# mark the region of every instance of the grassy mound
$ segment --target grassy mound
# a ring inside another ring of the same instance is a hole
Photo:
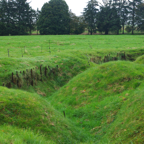
[[[139,64],[144,64],[144,55],[143,55],[139,57],[138,57],[135,62]]]
[[[20,128],[30,128],[36,132],[38,132],[38,131],[42,134],[48,139],[56,142],[57,143],[74,143],[86,140],[86,136],[69,121],[61,114],[56,111],[51,107],[49,103],[42,98],[36,94],[34,94],[18,90],[14,90],[12,89],[10,90],[6,88],[0,87],[0,125],[6,124],[13,125],[14,125]]]
[[[128,96],[127,97],[124,93],[122,96],[123,96],[123,101],[124,101],[119,111],[115,117],[115,119],[107,130],[105,135],[104,135],[103,139],[99,140],[99,143],[135,143],[139,144],[140,143],[144,143],[144,103],[144,82],[141,86],[134,91],[130,92]],[[113,117],[113,115],[114,114],[110,113],[110,117]]]
[[[13,126],[7,125],[2,125],[4,126],[0,126],[0,143],[3,144],[54,144],[54,142],[50,141],[48,141],[42,136],[38,134],[34,134],[32,131],[28,129],[29,130],[20,129]]]
[[[94,137],[94,142],[102,142],[106,143],[111,142],[118,142],[125,142],[129,140],[135,135],[135,139],[132,139],[132,141],[137,142],[138,136],[141,143],[142,141],[141,132],[135,133],[136,129],[141,129],[143,132],[143,122],[141,121],[143,118],[142,114],[143,112],[142,110],[144,107],[141,103],[144,101],[144,97],[142,95],[143,91],[141,87],[140,94],[135,94],[138,89],[143,84],[144,80],[144,68],[137,64],[130,62],[125,62],[119,61],[117,62],[112,62],[106,63],[96,67],[92,68],[77,76],[73,79],[66,85],[53,95],[53,98],[51,102],[53,106],[61,111],[65,111],[67,117],[75,121],[76,125],[90,132]],[[125,128],[120,134],[119,130]],[[132,130],[131,126],[135,125]],[[136,121],[137,116],[138,118],[139,121]],[[138,105],[139,109],[136,109]],[[125,131],[128,131],[126,135]],[[108,137],[113,135],[114,137]],[[102,140],[103,136],[105,139]]]

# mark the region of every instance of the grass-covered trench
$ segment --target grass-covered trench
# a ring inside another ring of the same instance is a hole
[[[107,36],[101,35],[93,35],[95,36],[86,35],[68,36],[18,36],[0,37],[0,143],[5,144],[20,144],[49,144],[60,143],[69,144],[92,143],[107,144],[136,143],[140,144],[144,142],[144,56],[144,35],[125,36],[121,35],[111,35]]]

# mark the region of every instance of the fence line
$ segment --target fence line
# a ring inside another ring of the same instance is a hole
[[[58,64],[57,66],[53,68],[49,66],[42,67],[42,65],[40,65],[39,72],[38,74],[37,72],[37,68],[35,71],[33,67],[33,69],[27,69],[24,71],[23,72],[19,71],[20,72],[16,71],[15,75],[14,72],[12,72],[11,77],[11,78],[10,82],[6,83],[6,86],[3,82],[3,86],[5,86],[9,88],[13,87],[12,86],[12,84],[17,85],[18,88],[21,88],[25,83],[27,86],[31,86],[29,85],[33,86],[36,85],[37,81],[43,81],[42,77],[43,78],[44,77],[48,78],[48,76],[50,77],[51,75],[55,76],[57,75],[59,71],[58,68]],[[48,71],[49,69],[49,73]]]

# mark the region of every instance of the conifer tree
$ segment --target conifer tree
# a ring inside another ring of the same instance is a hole
[[[17,35],[26,34],[34,28],[35,11],[30,7],[28,2],[26,1],[28,0],[0,0],[0,35],[9,35],[9,34],[13,35]]]
[[[1,0],[0,3],[0,35],[8,35],[7,24],[7,12],[6,14],[7,8],[7,1],[5,0]]]
[[[86,8],[84,8],[84,12],[83,13],[85,20],[86,21],[88,30],[92,36],[93,31],[94,32],[96,32],[96,25],[97,19],[96,18],[98,10],[97,8],[98,4],[99,3],[95,0],[90,0],[88,3]]]
[[[15,1],[16,13],[15,18],[17,22],[18,29],[18,33],[21,34],[26,34],[28,29],[31,31],[33,27],[33,25],[32,27],[33,23],[34,9],[33,11],[31,7],[30,7],[28,2],[26,1],[28,0],[17,0]]]
[[[136,15],[137,26],[138,30],[143,31],[144,31],[144,3],[141,4],[137,6],[136,14],[137,16]]]
[[[112,3],[111,1],[112,5],[112,7],[115,7],[117,11],[118,16],[119,15],[122,27],[123,27],[123,35],[124,33],[124,28],[127,23],[128,19],[129,11],[129,5],[128,7],[129,2],[126,0],[116,0]]]
[[[121,3],[121,9],[120,7],[121,12],[120,16],[121,20],[121,24],[123,29],[123,35],[124,33],[124,28],[128,21],[128,17],[129,13],[128,8],[129,10],[128,2],[125,0],[123,0]]]
[[[101,6],[99,13],[97,15],[97,27],[100,32],[105,32],[105,34],[108,34],[109,31],[113,31],[116,32],[121,28],[120,17],[117,12],[117,9],[110,4],[108,4],[104,6]]]
[[[141,5],[142,4],[142,0],[130,0],[132,1],[129,0],[129,24],[131,25],[132,29],[132,34],[134,34],[134,30],[136,25],[137,25],[137,19],[136,21],[137,13],[136,13],[138,5]]]

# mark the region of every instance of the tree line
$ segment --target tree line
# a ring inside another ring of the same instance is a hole
[[[30,7],[28,2],[26,1],[28,0],[0,0],[0,35],[10,35],[8,34],[15,35],[23,35],[28,33],[28,31],[32,31],[34,29],[35,23],[35,19],[36,15],[35,10],[34,10]]]
[[[41,35],[62,34],[80,34],[84,32],[86,27],[91,35],[92,34],[98,32],[104,32],[106,35],[110,32],[118,34],[121,29],[125,32],[125,31],[134,33],[134,30],[144,31],[144,2],[141,0],[112,0],[114,1],[103,0],[103,4],[102,4],[96,0],[91,0],[89,1],[81,16],[76,16],[69,8],[67,4],[64,0],[51,0],[43,5],[42,10],[35,10],[30,7],[30,3],[26,0],[0,0],[0,35],[22,35],[31,34],[33,30],[39,31]]]
[[[92,33],[97,31],[101,32],[105,32],[105,34],[108,34],[109,31],[119,34],[119,30],[123,29],[123,33],[122,31],[123,35],[125,30],[128,32],[132,32],[132,34],[134,34],[134,30],[143,31],[144,31],[144,2],[141,0],[115,0],[111,1],[103,0],[103,5],[99,3],[95,0],[90,0],[87,5],[88,6],[84,9],[84,13],[83,14],[85,18],[86,24],[87,22],[87,27],[90,33],[92,34]]]

